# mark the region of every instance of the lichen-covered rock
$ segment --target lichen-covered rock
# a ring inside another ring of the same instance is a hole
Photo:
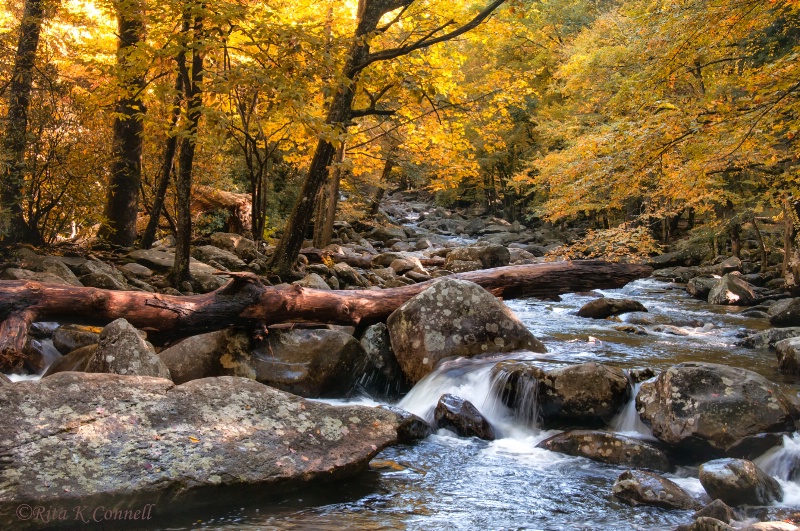
[[[800,337],[783,339],[775,344],[776,355],[778,360],[778,368],[781,373],[797,375],[800,374]]]
[[[124,375],[151,376],[161,378],[170,379],[169,371],[150,345],[143,339],[137,330],[124,319],[117,319],[103,328],[100,334],[98,346],[94,354],[87,364],[85,370],[89,372],[106,373],[114,373]]]
[[[647,309],[640,302],[626,299],[598,298],[582,306],[576,314],[581,317],[600,319],[604,319],[611,316],[629,312],[647,312]]]
[[[636,398],[636,406],[642,420],[651,427],[655,436],[667,444],[683,448],[702,456],[721,456],[727,447],[746,436],[769,432],[793,431],[797,410],[778,386],[752,371],[707,363],[683,363],[663,371],[654,381],[643,384]]]
[[[445,358],[457,356],[468,357],[496,352],[507,352],[524,349],[545,353],[545,348],[528,330],[510,309],[477,284],[457,279],[444,278],[435,282],[423,292],[410,299],[390,315],[387,322],[393,350],[403,371],[411,382],[415,383],[431,372],[438,362]]]
[[[346,396],[353,391],[364,370],[366,356],[360,344],[352,335],[339,331],[323,329],[299,330],[271,330],[267,338],[249,352],[238,350],[225,352],[220,360],[223,368],[223,374],[248,377],[276,388],[309,398]]]
[[[783,491],[779,483],[767,474],[751,461],[741,459],[725,458],[707,462],[700,466],[699,477],[702,486],[713,499],[719,499],[730,505],[768,505],[775,501],[781,501],[783,497]]]
[[[486,269],[500,267],[509,265],[510,261],[510,253],[508,249],[502,245],[492,244],[486,245],[478,245],[459,248],[455,249],[448,254],[446,258],[445,268],[451,270],[450,265],[454,262],[458,261],[467,262],[478,262],[482,269]]]
[[[392,349],[391,342],[387,326],[383,323],[378,323],[367,328],[360,340],[361,345],[365,352],[366,360],[364,372],[358,383],[371,395],[386,398],[394,398],[402,396],[412,388],[399,364]]]
[[[193,380],[208,377],[226,375],[222,360],[225,356],[232,358],[250,355],[250,342],[248,334],[244,331],[232,330],[222,330],[190,337],[160,352],[159,357],[169,370],[172,379],[177,385]]]
[[[755,298],[755,294],[752,286],[737,273],[729,273],[720,278],[712,288],[708,295],[708,304],[727,305],[744,305]]]
[[[499,392],[503,402],[524,417],[531,416],[526,420],[540,421],[543,427],[548,428],[569,426],[592,427],[601,427],[607,424],[626,402],[629,396],[629,380],[621,369],[592,362],[546,371],[530,362],[501,362],[492,370],[497,381],[502,382]]]
[[[0,387],[0,455],[4,456],[0,474],[0,527],[15,530],[19,522],[14,512],[20,504],[73,507],[93,499],[109,507],[136,498],[165,508],[179,499],[191,503],[191,494],[207,487],[218,494],[255,485],[267,494],[354,475],[366,469],[371,458],[397,440],[397,414],[382,409],[356,406],[336,407],[308,401],[246,379],[226,377],[197,380],[178,386],[165,379],[104,374],[62,373],[37,382],[24,382]]]
[[[537,447],[573,456],[580,456],[604,463],[628,467],[641,468],[663,471],[669,471],[671,466],[669,458],[663,449],[654,444],[638,439],[610,432],[587,430],[573,430],[556,435],[539,443]]]
[[[212,245],[205,245],[192,248],[192,255],[200,261],[204,263],[208,263],[215,262],[232,271],[242,271],[247,267],[245,262],[232,252],[224,249],[221,249]]]
[[[463,437],[475,437],[485,440],[495,440],[496,436],[494,428],[472,403],[462,398],[449,394],[444,394],[440,398],[434,411],[434,419],[436,427],[448,429]]]
[[[630,470],[621,474],[616,481],[612,489],[613,495],[626,503],[634,506],[639,505],[651,505],[671,509],[696,509],[700,508],[700,503],[677,484],[656,474],[639,470]]]

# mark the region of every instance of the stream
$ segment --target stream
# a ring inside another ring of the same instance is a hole
[[[546,369],[594,360],[627,369],[652,367],[660,370],[680,362],[704,361],[751,369],[784,386],[793,395],[800,391],[798,379],[779,374],[774,352],[745,349],[734,345],[743,331],[767,329],[766,320],[741,316],[742,308],[714,307],[690,298],[681,286],[645,279],[618,290],[597,290],[607,297],[630,298],[642,302],[650,313],[623,314],[618,321],[584,319],[573,315],[592,295],[565,294],[561,301],[515,300],[507,303],[548,349],[548,354],[519,353],[486,359],[460,360],[444,364],[414,387],[397,405],[429,419],[440,396],[448,392],[470,400],[496,427],[499,439],[492,442],[462,438],[443,430],[414,445],[392,447],[379,454],[368,472],[352,480],[266,499],[256,494],[238,498],[233,505],[192,515],[159,515],[160,529],[234,529],[323,530],[364,529],[472,530],[477,529],[606,530],[670,530],[691,520],[692,511],[668,510],[643,506],[632,508],[610,496],[613,483],[625,469],[535,448],[539,442],[559,432],[539,430],[531,421],[532,412],[510,412],[494,394],[491,367],[502,359],[536,359]],[[759,465],[781,482],[785,492],[784,507],[800,507],[800,477],[795,477],[800,461],[800,434],[756,460]],[[652,437],[629,403],[612,422],[614,430],[644,438]],[[685,467],[667,476],[692,493],[703,493],[695,468]],[[369,397],[354,402],[377,406]],[[631,333],[632,325],[645,334]]]

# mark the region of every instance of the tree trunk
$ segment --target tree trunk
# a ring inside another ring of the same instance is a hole
[[[4,166],[0,183],[0,239],[7,243],[19,242],[23,241],[38,244],[42,243],[41,237],[36,228],[30,226],[23,216],[23,195],[25,175],[25,156],[28,114],[35,62],[43,16],[41,0],[26,0],[20,28],[20,35],[8,92],[8,108],[5,133],[0,144],[0,155]]]
[[[315,247],[322,248],[330,244],[332,237],[339,192],[340,182],[342,171],[340,164],[343,162],[345,151],[345,142],[342,142],[336,151],[335,162],[337,164],[332,173],[328,184],[322,188],[321,193],[314,230],[314,237],[313,241]]]
[[[180,115],[180,107],[183,89],[183,76],[178,71],[175,84],[176,95],[172,111],[170,132],[167,137],[159,179],[150,214],[150,218],[141,239],[139,247],[143,249],[149,249],[154,242],[170,181],[178,144],[178,137],[176,129]],[[179,52],[178,64],[185,64],[185,49]]]
[[[141,118],[145,111],[140,96],[144,86],[144,75],[131,57],[144,37],[144,8],[139,2],[123,3],[118,2],[116,7],[118,20],[117,63],[119,82],[124,94],[117,103],[113,128],[112,151],[112,166],[104,215],[105,221],[98,236],[120,246],[132,246],[136,238],[136,220],[138,212],[141,180],[142,137],[144,129]]]
[[[155,342],[236,326],[252,327],[280,323],[330,323],[346,325],[365,325],[383,321],[405,301],[429,287],[432,281],[387,290],[355,290],[329,291],[309,289],[294,285],[267,287],[252,273],[229,273],[234,279],[225,286],[208,294],[183,297],[140,292],[118,291],[21,281],[0,281],[0,370],[7,370],[22,364],[28,326],[35,321],[73,322],[102,325],[123,317],[136,327],[148,332]],[[618,288],[633,280],[649,275],[652,270],[649,266],[593,261],[566,261],[505,267],[458,274],[451,277],[475,282],[496,296],[506,299],[525,297],[547,297],[570,292]]]
[[[185,61],[181,73],[184,77],[183,83],[185,89],[187,106],[186,123],[188,134],[181,139],[180,145],[179,166],[176,197],[178,213],[175,258],[173,268],[169,275],[171,283],[177,288],[182,283],[191,279],[189,268],[192,225],[191,220],[191,195],[193,166],[202,102],[202,94],[200,86],[203,78],[203,60],[202,51],[192,46],[192,66],[191,73],[187,72]],[[192,44],[199,44],[203,27],[203,19],[199,14],[194,17]],[[184,23],[184,28],[188,29],[189,22],[187,13]]]
[[[759,250],[761,262],[760,271],[763,273],[767,271],[768,265],[768,259],[765,242],[762,234],[758,226],[757,221],[755,215],[751,216],[751,221],[756,234],[759,245]]]

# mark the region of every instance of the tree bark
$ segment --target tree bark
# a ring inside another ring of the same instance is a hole
[[[26,0],[20,28],[20,35],[8,93],[8,108],[5,126],[5,133],[0,144],[0,155],[4,167],[0,179],[0,239],[6,243],[25,242],[41,244],[42,240],[36,228],[30,226],[23,216],[23,195],[25,175],[25,151],[27,144],[27,133],[28,113],[33,82],[33,73],[43,17],[42,0]]]
[[[144,39],[144,6],[135,1],[133,3],[125,2],[117,2],[118,31],[117,54],[118,81],[124,94],[117,103],[113,128],[112,151],[112,166],[104,215],[105,221],[99,232],[100,237],[112,243],[123,246],[132,246],[136,238],[136,221],[139,205],[139,193],[141,182],[142,137],[144,128],[141,118],[145,111],[139,95],[144,87],[144,74],[131,59],[131,54],[135,52],[137,45]]]
[[[267,287],[252,273],[229,273],[233,278],[227,285],[211,293],[185,297],[138,292],[118,291],[21,281],[0,281],[0,369],[5,370],[22,365],[28,326],[35,321],[73,322],[102,325],[122,317],[138,328],[148,331],[153,340],[166,340],[236,326],[252,327],[280,323],[329,323],[347,325],[365,325],[383,321],[404,302],[426,289],[433,281],[385,290],[355,290],[329,291],[309,289],[294,285]],[[633,280],[647,276],[653,271],[649,266],[595,261],[566,261],[505,267],[458,274],[450,277],[476,282],[499,298],[547,297],[570,292],[618,288]]]
[[[177,288],[184,282],[191,279],[189,268],[192,225],[191,216],[191,195],[193,166],[202,102],[201,84],[203,79],[203,60],[202,51],[195,46],[192,46],[192,63],[191,73],[187,71],[185,63],[181,69],[186,97],[186,125],[188,134],[181,139],[180,148],[176,198],[178,211],[175,262],[169,276],[172,284]],[[203,18],[199,15],[195,15],[193,24],[192,43],[197,45],[200,41],[203,28]],[[185,34],[188,34],[189,19],[190,15],[186,13],[184,21]]]
[[[313,243],[315,247],[322,248],[330,244],[332,237],[339,192],[340,182],[342,171],[340,165],[344,161],[345,147],[345,142],[342,142],[337,150],[335,158],[337,165],[332,173],[328,184],[322,188],[315,224]]]

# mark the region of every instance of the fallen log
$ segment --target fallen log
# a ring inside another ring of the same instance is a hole
[[[407,300],[427,288],[432,281],[384,290],[354,290],[328,291],[309,289],[294,285],[266,286],[253,273],[225,273],[233,278],[224,287],[206,294],[185,297],[142,292],[120,291],[23,281],[0,281],[0,370],[6,371],[22,364],[28,328],[35,320],[103,325],[122,317],[138,328],[147,331],[157,342],[235,326],[256,327],[278,323],[309,322],[348,325],[366,325],[382,321]],[[648,276],[652,271],[650,266],[592,261],[565,261],[504,267],[457,274],[452,277],[476,282],[499,298],[546,297],[572,292],[622,287],[630,281]]]

